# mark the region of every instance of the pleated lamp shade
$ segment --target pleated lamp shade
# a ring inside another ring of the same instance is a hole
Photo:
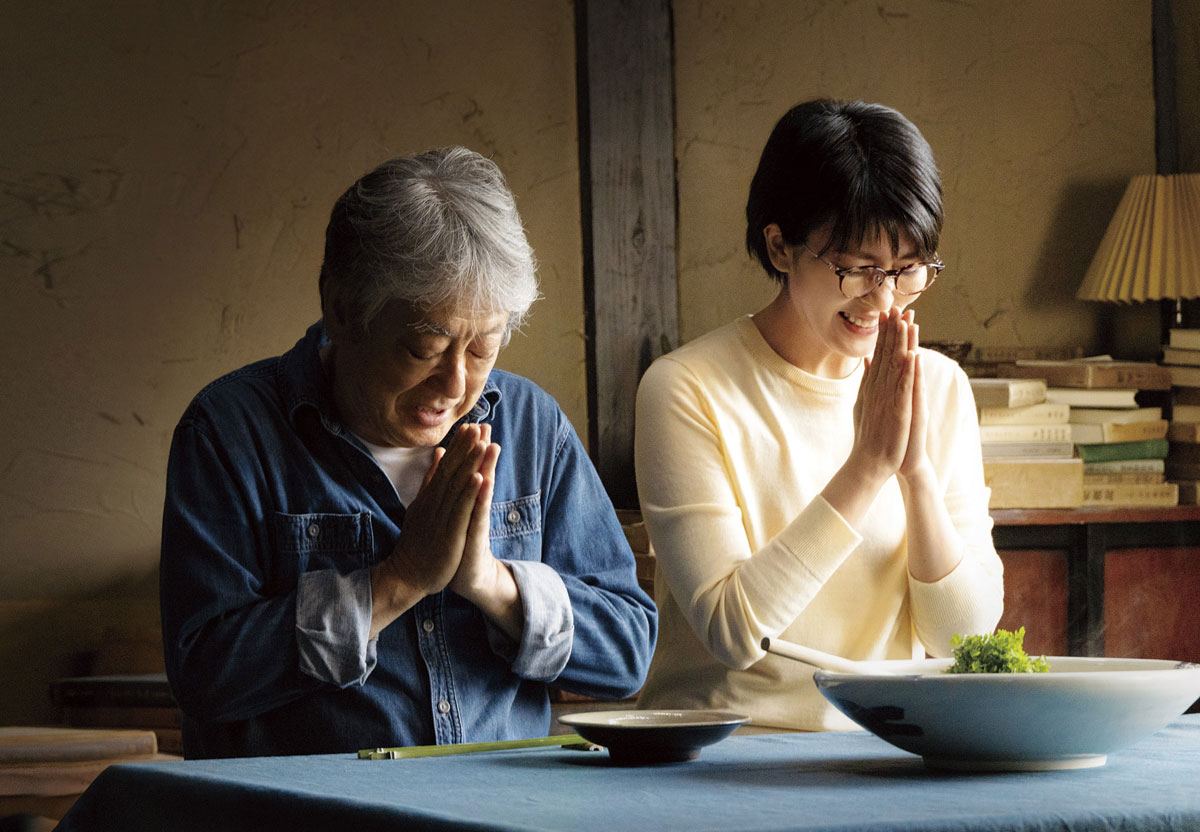
[[[1188,299],[1200,297],[1200,174],[1176,174],[1172,175],[1140,175],[1131,179],[1077,293],[1078,299],[1117,302],[1133,302],[1168,299]]]

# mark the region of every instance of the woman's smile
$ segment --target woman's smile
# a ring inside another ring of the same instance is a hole
[[[878,329],[878,319],[877,314],[871,313],[864,315],[858,315],[843,311],[838,314],[848,323],[851,330],[864,335],[872,335],[877,333]]]

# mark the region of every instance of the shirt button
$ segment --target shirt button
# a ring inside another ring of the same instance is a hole
[[[435,630],[435,625],[432,619],[425,619],[422,623],[423,630],[427,633],[431,633]]]
[[[521,516],[518,510],[512,508],[507,515],[507,519],[510,524],[516,524],[521,520]]]
[[[319,536],[320,530],[319,524],[313,523],[307,527],[306,532],[309,538],[315,539]]]
[[[438,702],[437,707],[439,713],[444,714],[449,713],[450,709],[450,705],[448,701],[443,699]]]

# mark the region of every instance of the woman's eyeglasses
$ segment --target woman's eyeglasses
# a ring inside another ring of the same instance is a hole
[[[869,266],[846,268],[841,268],[817,254],[806,243],[802,244],[811,256],[827,265],[839,277],[839,289],[844,296],[850,299],[861,298],[873,292],[890,278],[893,283],[893,291],[897,294],[907,296],[917,295],[929,287],[945,267],[940,260],[915,263],[900,269],[886,270]]]

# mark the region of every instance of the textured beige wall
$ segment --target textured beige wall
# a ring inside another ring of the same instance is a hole
[[[8,681],[19,666],[31,682],[0,697],[0,723],[44,712],[45,678],[63,670],[64,656],[113,624],[111,599],[154,599],[165,464],[172,428],[189,399],[207,381],[248,361],[287,350],[319,314],[316,284],[326,219],[333,201],[358,175],[390,156],[458,142],[495,158],[508,175],[540,263],[543,298],[500,365],[533,377],[556,396],[584,436],[586,412],[574,80],[573,8],[569,0],[327,3],[320,0],[234,3],[64,0],[5,4],[0,48],[0,289],[3,293],[0,441],[0,656]],[[132,627],[155,624],[154,605],[135,604]]]
[[[879,101],[903,111],[926,134],[944,174],[947,218],[941,251],[948,267],[938,285],[915,306],[924,339],[969,339],[978,344],[1094,345],[1100,309],[1074,300],[1074,292],[1130,174],[1154,171],[1150,1],[1105,3],[1083,0],[950,3],[928,0],[793,3],[782,0],[675,0],[679,179],[681,337],[686,340],[764,304],[774,293],[766,278],[748,259],[743,247],[745,197],[761,148],[775,122],[793,103],[823,95]]]

